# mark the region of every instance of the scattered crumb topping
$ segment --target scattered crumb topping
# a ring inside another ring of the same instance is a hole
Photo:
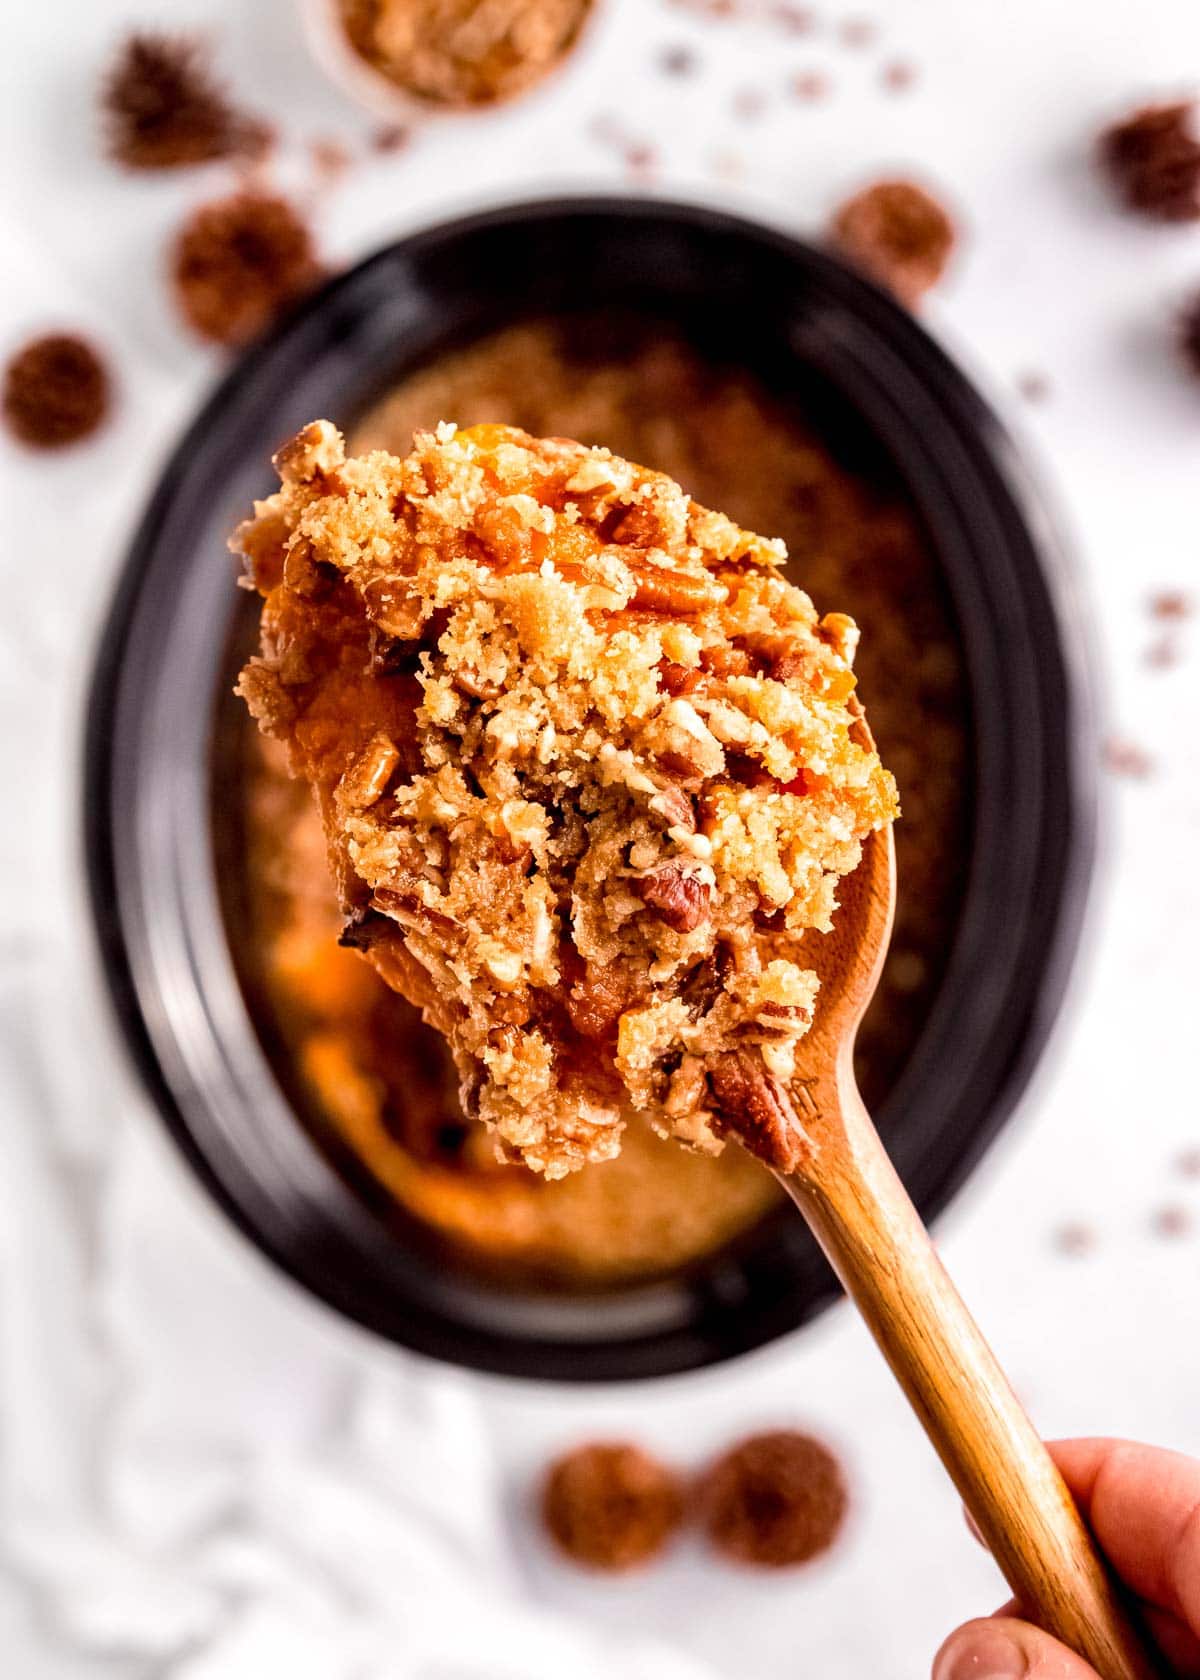
[[[107,75],[100,98],[108,151],[114,160],[134,170],[160,170],[196,165],[220,159],[261,155],[270,145],[274,134],[268,124],[236,110],[212,72],[203,42],[190,36],[138,31],[125,42]]]
[[[1149,779],[1154,769],[1154,762],[1148,753],[1135,742],[1121,736],[1112,736],[1103,745],[1103,761],[1107,769],[1116,775],[1141,780]]]
[[[1150,612],[1155,619],[1170,623],[1179,623],[1192,617],[1193,605],[1191,598],[1182,590],[1161,590],[1150,599]]]
[[[1153,1220],[1153,1229],[1160,1236],[1170,1239],[1180,1238],[1189,1235],[1194,1227],[1193,1217],[1189,1209],[1181,1204],[1176,1203],[1163,1206],[1156,1211]]]
[[[383,75],[419,99],[445,106],[489,105],[518,95],[542,78],[573,47],[592,8],[593,0],[492,0],[484,6],[477,0],[339,0],[343,26],[356,52]]]
[[[309,227],[290,203],[279,197],[247,189],[194,210],[177,239],[171,260],[176,296],[185,319],[199,335],[218,343],[230,346],[244,344],[266,328],[281,311],[317,283],[322,273]]]
[[[96,350],[87,341],[75,335],[57,334],[38,338],[26,344],[8,363],[3,380],[3,414],[8,428],[19,441],[34,449],[57,449],[81,441],[97,430],[107,415],[110,401],[110,381],[106,366]]]
[[[1075,1258],[1079,1258],[1092,1253],[1097,1245],[1097,1234],[1094,1227],[1081,1221],[1069,1221],[1058,1227],[1054,1234],[1054,1244],[1060,1253]]]
[[[700,1493],[702,1520],[710,1543],[728,1559],[744,1564],[772,1569],[804,1564],[831,1548],[842,1526],[849,1500],[841,1465],[825,1445],[809,1436],[793,1430],[779,1430],[750,1437],[724,1454],[707,1472]]]
[[[1017,390],[1023,399],[1032,404],[1040,404],[1048,400],[1052,394],[1052,385],[1048,375],[1040,369],[1031,368],[1023,371],[1017,376],[1016,383]]]
[[[1200,218],[1200,132],[1195,104],[1188,101],[1142,107],[1102,132],[1098,145],[1099,161],[1120,201],[1130,210],[1163,221],[1186,221]]]
[[[556,1461],[549,1470],[543,1489],[541,1507],[545,1529],[561,1552],[577,1564],[608,1571],[623,1571],[643,1565],[659,1555],[679,1528],[684,1514],[684,1491],[681,1477],[636,1445],[599,1443],[575,1448]]]
[[[878,282],[888,288],[911,308],[943,277],[956,243],[955,225],[944,208],[927,190],[908,180],[882,180],[866,188],[845,202],[835,214],[831,234],[842,251]]]
[[[817,983],[800,947],[805,932],[830,930],[839,879],[858,865],[863,837],[897,815],[896,788],[861,727],[851,664],[858,630],[843,614],[817,615],[808,597],[780,574],[783,548],[692,502],[674,481],[599,450],[494,425],[419,433],[406,460],[380,453],[348,461],[337,430],[317,421],[276,456],[283,487],[233,539],[263,597],[262,654],[241,673],[240,691],[263,728],[287,744],[292,770],[315,786],[353,943],[450,1041],[468,1110],[493,1128],[503,1152],[552,1177],[615,1154],[631,1110],[694,1147],[715,1152],[727,1132],[767,1125],[813,1015]]]

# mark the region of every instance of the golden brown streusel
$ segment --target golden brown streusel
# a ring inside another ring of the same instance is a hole
[[[856,867],[863,837],[895,816],[895,785],[855,727],[852,621],[837,613],[818,619],[809,599],[779,574],[783,550],[690,501],[674,482],[597,449],[493,426],[419,434],[407,460],[378,454],[347,462],[339,433],[318,421],[276,457],[283,486],[237,534],[250,579],[264,595],[262,655],[244,670],[239,689],[264,728],[286,741],[293,769],[316,787],[351,939],[451,1042],[469,1109],[493,1127],[504,1151],[552,1177],[616,1153],[631,1109],[694,1146],[712,1150],[737,1117],[714,1112],[711,1077],[725,1056],[752,1050],[776,1081],[791,1078],[796,1043],[811,1024],[817,980],[797,958],[806,929],[829,930],[838,878]]]
[[[419,99],[443,106],[489,105],[520,94],[551,70],[575,43],[594,0],[491,0],[481,5],[478,0],[339,0],[343,25],[356,52],[383,75]]]
[[[633,1443],[588,1443],[565,1453],[551,1465],[542,1490],[541,1509],[544,1526],[560,1551],[574,1562],[596,1569],[619,1572],[644,1565],[658,1555],[675,1535],[684,1517],[684,1483],[678,1474]]]
[[[751,1436],[727,1451],[709,1468],[701,1482],[699,1501],[702,1522],[712,1547],[734,1562],[758,1567],[783,1568],[806,1563],[828,1550],[842,1529],[848,1502],[846,1483],[840,1462],[819,1440],[795,1430],[783,1429]]]
[[[881,180],[856,193],[836,210],[831,229],[834,240],[844,253],[878,283],[890,289],[907,307],[915,308],[927,292],[941,280],[953,253],[957,237],[954,224],[944,206],[922,187],[908,180]]]

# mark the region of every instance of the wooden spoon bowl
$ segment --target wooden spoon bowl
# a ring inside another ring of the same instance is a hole
[[[806,956],[821,976],[815,1023],[800,1047],[800,1066],[787,1091],[774,1087],[774,1098],[787,1121],[786,1165],[775,1162],[776,1176],[800,1209],[874,1336],[1025,1614],[1090,1662],[1104,1680],[1144,1680],[1163,1671],[1153,1662],[1056,1466],[951,1282],[873,1127],[854,1080],[853,1051],[858,1027],[879,979],[891,931],[896,891],[894,846],[890,829],[868,838],[859,868],[843,882],[832,934],[812,936]]]

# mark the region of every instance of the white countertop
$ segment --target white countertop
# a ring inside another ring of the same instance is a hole
[[[0,1073],[5,1145],[0,1201],[0,1640],[13,1679],[307,1680],[497,1680],[618,1670],[629,1675],[920,1676],[948,1627],[1003,1596],[989,1560],[967,1539],[953,1494],[849,1310],[736,1365],[686,1379],[592,1393],[482,1380],[422,1365],[345,1326],[272,1274],[191,1184],[110,1040],[76,913],[55,912],[64,871],[78,911],[73,748],[87,648],[133,521],[167,449],[221,365],[177,327],[162,282],[164,241],[190,205],[222,188],[221,170],[133,181],[102,163],[93,138],[96,76],[122,29],[142,20],[209,24],[245,101],[278,116],[290,140],[279,178],[302,184],[305,139],[336,134],[358,145],[370,127],[308,62],[289,0],[58,0],[8,17],[0,137],[0,354],[46,324],[78,325],[108,349],[121,386],[118,418],[98,443],[46,461],[0,442],[6,584],[0,636],[5,821],[0,836]],[[317,212],[330,256],[344,260],[461,206],[557,188],[626,186],[622,156],[596,138],[596,118],[613,117],[656,150],[655,191],[720,199],[802,230],[817,228],[842,193],[888,167],[926,176],[961,213],[967,238],[929,320],[1025,434],[1076,544],[1099,640],[1110,729],[1149,752],[1149,776],[1106,776],[1103,851],[1086,949],[1056,1043],[1022,1112],[943,1221],[939,1235],[951,1269],[1046,1433],[1122,1432],[1200,1452],[1200,1187],[1173,1164],[1200,1136],[1195,1078],[1200,887],[1187,865],[1200,840],[1200,618],[1180,626],[1176,666],[1153,668],[1148,598],[1158,589],[1200,590],[1200,391],[1171,357],[1171,311],[1200,278],[1200,230],[1136,223],[1111,209],[1087,162],[1097,124],[1135,99],[1200,83],[1200,12],[1192,0],[1012,0],[1000,9],[928,0],[821,5],[812,38],[787,39],[765,25],[706,22],[656,0],[614,0],[578,61],[542,94],[497,116],[429,125],[406,152],[355,167]],[[530,1475],[559,1443],[625,1431],[690,1463],[755,1424],[808,1425],[843,1449],[854,1481],[854,1518],[836,1554],[807,1572],[760,1581],[714,1567],[691,1545],[642,1579],[596,1583],[550,1561],[521,1515]],[[790,75],[812,67],[830,74],[830,97],[810,106],[787,96]],[[852,51],[833,25],[865,11],[880,25],[876,43]],[[694,45],[696,73],[668,80],[655,67],[662,47]],[[1094,1230],[1094,1251],[1072,1258],[1053,1239],[1067,1220]],[[911,92],[885,92],[879,72],[895,57],[919,71]],[[1197,1229],[1169,1239],[1154,1228],[1161,1209],[1189,1209]],[[1022,405],[1015,383],[1033,369],[1051,381],[1045,402]],[[747,87],[767,95],[759,118],[738,120],[735,98]]]

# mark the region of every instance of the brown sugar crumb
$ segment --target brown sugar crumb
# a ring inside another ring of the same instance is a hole
[[[107,370],[96,349],[76,335],[54,334],[30,341],[10,359],[4,374],[3,411],[7,427],[19,441],[35,449],[56,449],[81,441],[99,428],[109,410],[110,384]]]
[[[1191,598],[1180,590],[1160,591],[1150,599],[1150,612],[1154,618],[1169,622],[1180,622],[1189,619],[1194,609]]]
[[[808,102],[818,102],[828,96],[831,86],[828,76],[818,70],[809,70],[796,73],[791,80],[791,91],[796,98]]]
[[[489,105],[520,95],[544,76],[573,48],[592,10],[593,0],[494,0],[483,6],[476,0],[339,0],[342,23],[354,50],[377,71],[416,98],[438,106]]]
[[[743,88],[736,93],[733,100],[733,112],[736,119],[741,122],[753,122],[761,118],[767,107],[767,97],[761,89],[753,88]]]
[[[271,144],[273,133],[270,126],[233,108],[213,74],[202,42],[189,36],[139,32],[128,38],[104,81],[101,100],[109,155],[130,169],[153,170],[176,168],[229,158],[261,155]]]
[[[942,278],[955,244],[955,227],[944,207],[926,191],[909,180],[883,180],[863,190],[844,203],[836,213],[832,225],[833,238],[847,256],[911,308]]]
[[[1148,779],[1154,768],[1153,759],[1136,743],[1120,737],[1110,737],[1103,747],[1103,761],[1106,768],[1114,774],[1135,779]]]
[[[1040,370],[1031,369],[1018,374],[1016,381],[1016,389],[1024,400],[1032,404],[1039,404],[1045,402],[1051,394],[1051,383],[1048,376]]]
[[[353,162],[353,155],[349,147],[341,140],[332,136],[316,136],[308,145],[309,156],[315,173],[320,182],[329,185],[334,183],[347,173]]]
[[[804,1564],[830,1549],[842,1527],[849,1499],[841,1465],[825,1445],[797,1431],[781,1430],[750,1437],[721,1457],[706,1473],[700,1492],[702,1521],[711,1546],[737,1563],[767,1568],[780,1568]]]
[[[1189,1209],[1179,1204],[1172,1204],[1160,1208],[1155,1214],[1153,1220],[1153,1228],[1158,1235],[1170,1239],[1180,1238],[1190,1234],[1193,1228],[1193,1219]]]
[[[1097,1245],[1097,1236],[1095,1230],[1089,1225],[1073,1220],[1062,1225],[1054,1232],[1054,1244],[1060,1253],[1073,1257],[1082,1257],[1093,1252]]]
[[[660,157],[657,148],[648,142],[630,141],[624,146],[624,162],[627,171],[634,180],[645,181],[652,179],[659,165]]]
[[[684,1510],[683,1485],[678,1475],[634,1444],[598,1443],[578,1447],[557,1460],[549,1470],[542,1490],[541,1511],[545,1528],[559,1550],[575,1563],[606,1571],[624,1571],[644,1565],[661,1553],[680,1527]]]
[[[1155,670],[1171,670],[1179,664],[1181,656],[1179,643],[1173,636],[1165,635],[1155,640],[1146,651],[1145,662],[1148,667]]]
[[[735,1053],[746,1080],[786,1085],[794,1076],[796,1047],[812,1022],[818,980],[802,959],[805,930],[831,930],[838,879],[858,866],[864,838],[897,815],[896,787],[863,730],[850,661],[857,636],[843,614],[817,615],[808,597],[782,575],[783,548],[692,502],[674,481],[598,449],[491,425],[419,433],[406,460],[379,453],[348,461],[337,430],[317,421],[276,456],[283,487],[235,535],[250,579],[263,596],[262,654],[243,670],[239,689],[261,726],[288,747],[292,770],[316,788],[344,911],[379,910],[367,958],[451,1043],[467,1113],[489,1124],[504,1152],[552,1178],[617,1154],[631,1114],[707,1153],[739,1126],[710,1081]],[[409,645],[407,664],[392,661],[395,644]]]
[[[863,17],[854,17],[844,20],[840,25],[837,32],[839,40],[847,47],[858,49],[867,47],[874,43],[878,34],[878,26],[870,19]]]
[[[893,60],[883,65],[880,71],[880,82],[886,91],[896,93],[907,92],[916,84],[918,77],[917,67],[907,60]]]
[[[1166,221],[1185,221],[1200,218],[1200,135],[1195,104],[1187,101],[1144,107],[1102,132],[1098,145],[1099,161],[1118,197],[1126,207],[1145,216]]]
[[[203,337],[224,345],[242,345],[264,330],[279,313],[320,280],[321,272],[309,227],[286,199],[249,189],[205,205],[193,212],[176,239],[171,265],[177,301],[187,322]]]
[[[784,2],[773,5],[771,9],[772,20],[789,35],[807,35],[812,33],[816,26],[817,20],[815,11],[808,6],[788,3]]]
[[[411,144],[413,136],[411,128],[397,124],[389,124],[376,129],[372,135],[370,143],[373,151],[382,155],[394,154],[404,150]]]
[[[664,50],[660,55],[659,64],[664,74],[677,77],[683,77],[693,74],[697,67],[697,57],[691,48],[685,45],[674,45]]]

